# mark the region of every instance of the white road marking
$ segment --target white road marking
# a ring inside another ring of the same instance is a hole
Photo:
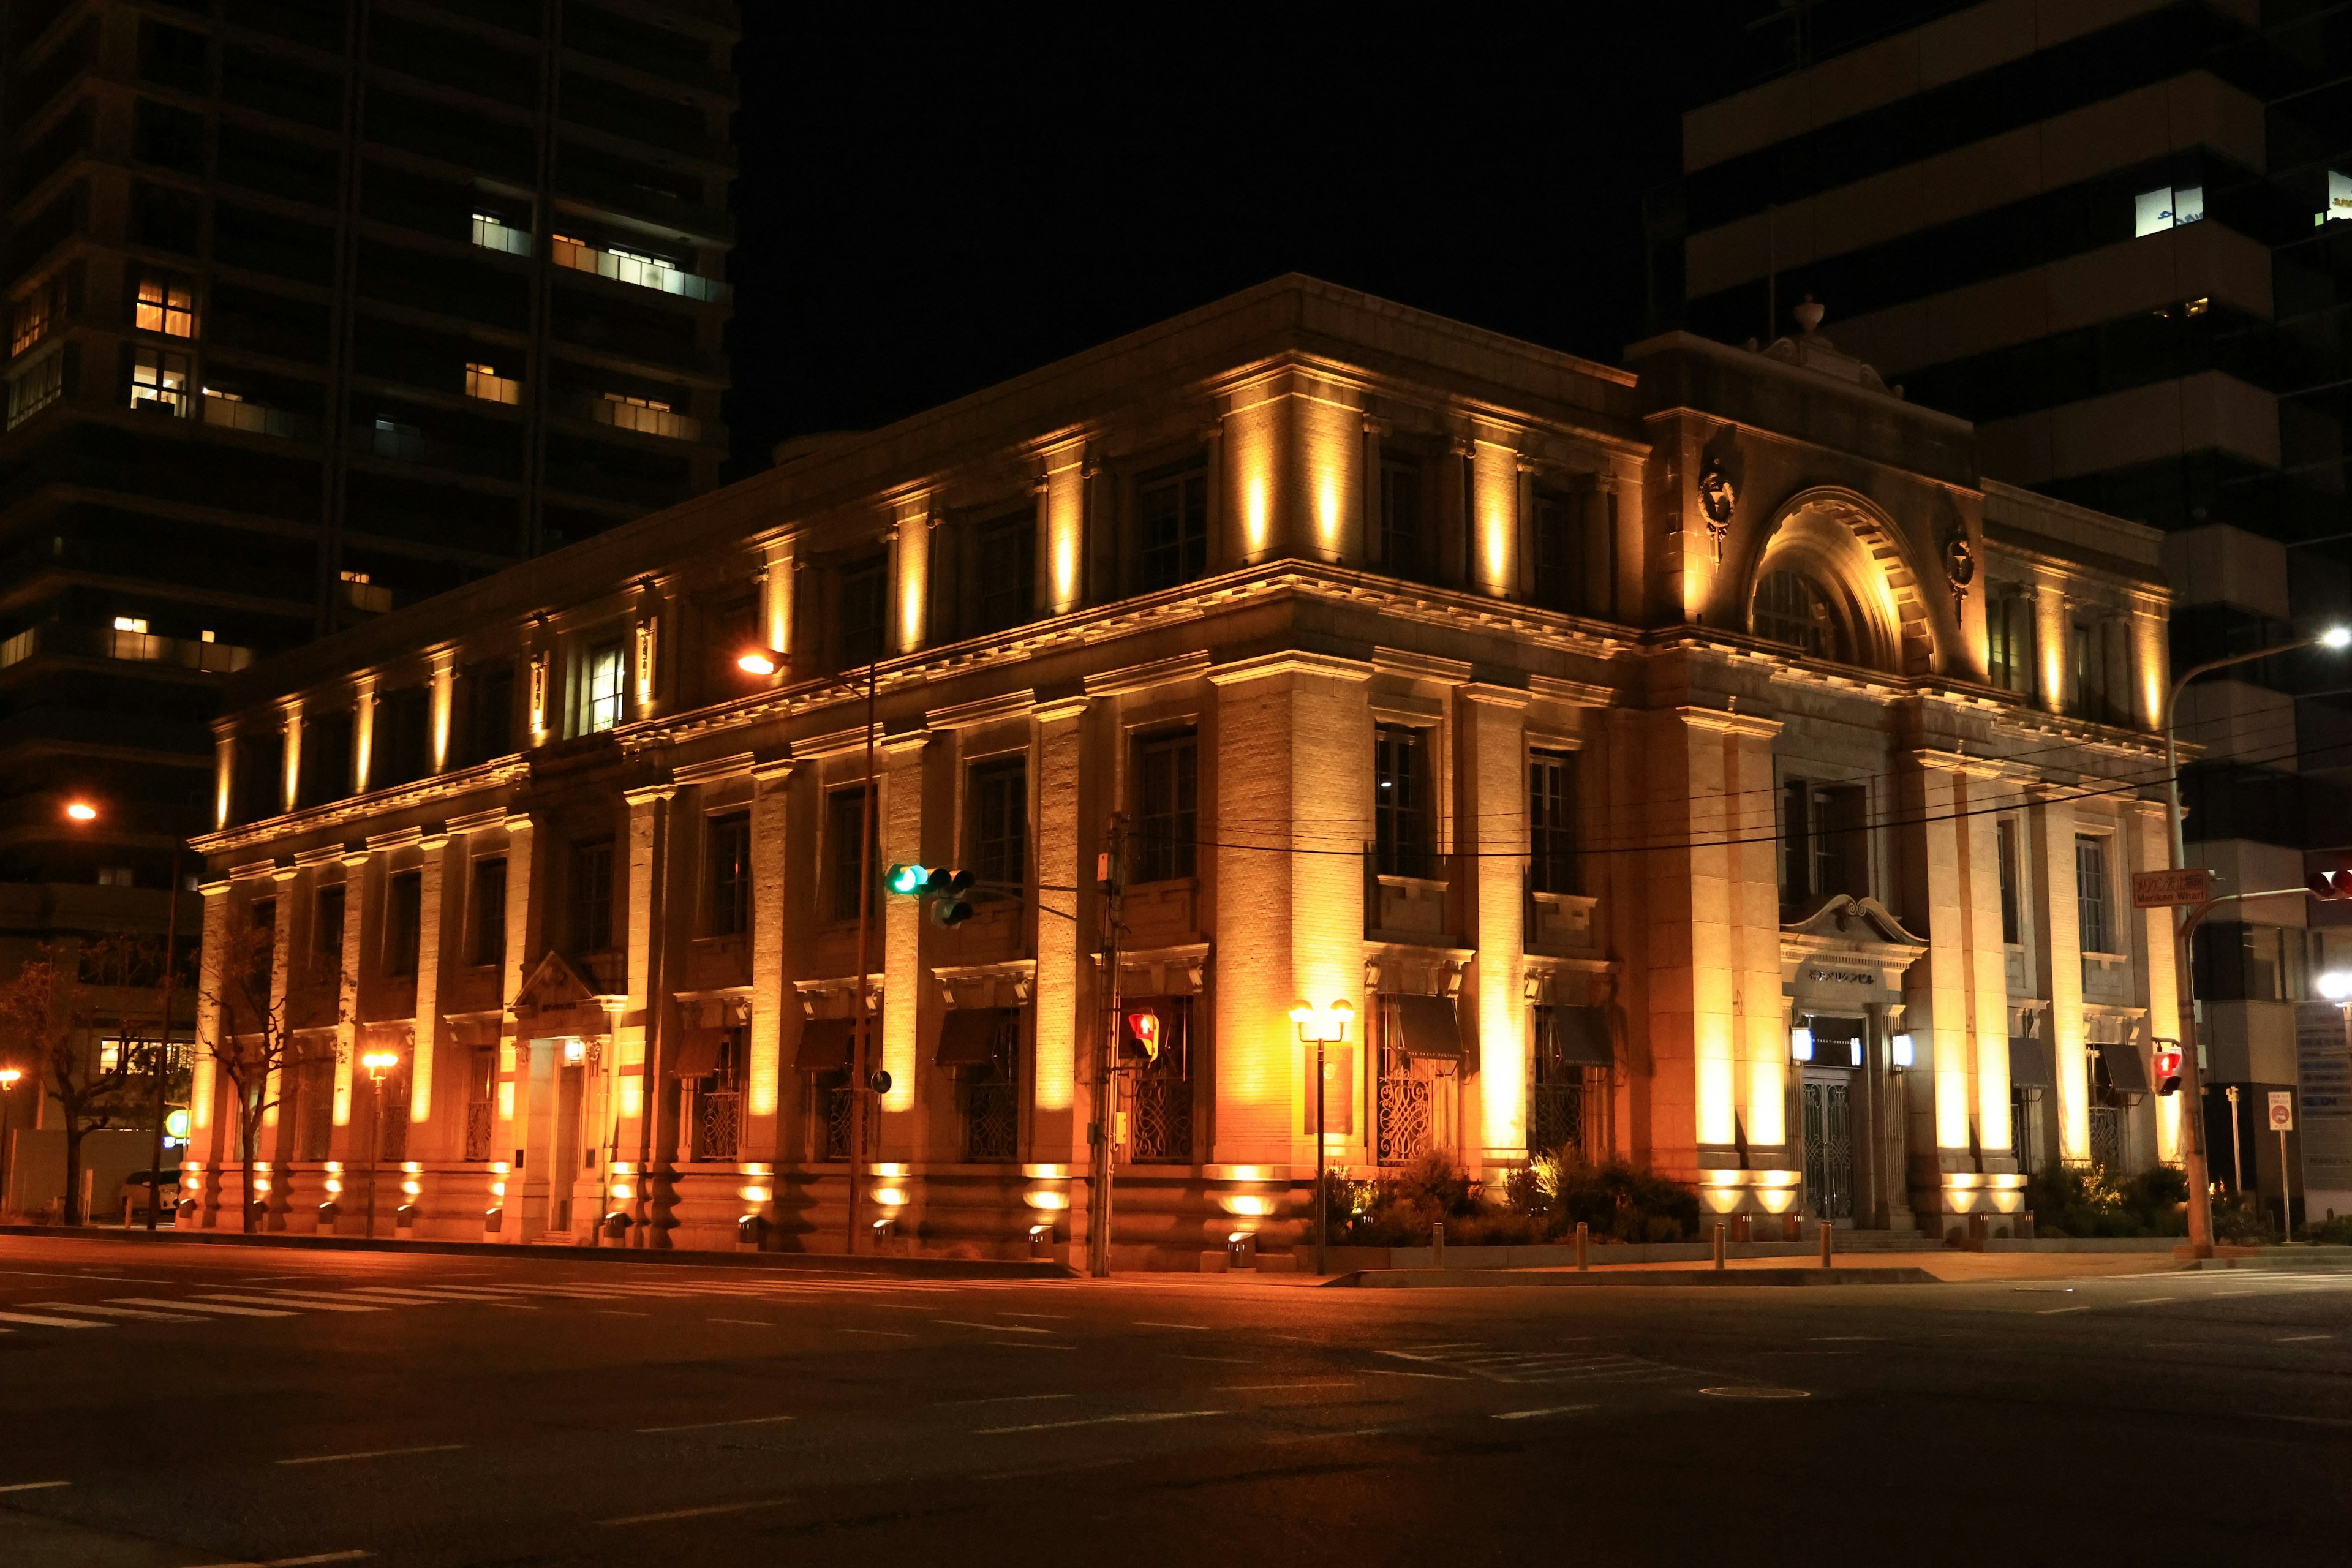
[[[1390,1429],[1379,1426],[1367,1427],[1270,1437],[1262,1440],[1266,1446],[1276,1446],[1367,1436],[1380,1435]]]
[[[2124,1303],[2132,1305],[2166,1303],[2179,1300],[2177,1297],[2168,1296],[2166,1297],[2133,1299]]]
[[[148,1310],[100,1305],[66,1302],[32,1302],[29,1306],[82,1312],[108,1317],[151,1321],[207,1321],[194,1314]]]
[[[1061,1393],[1008,1396],[996,1396],[962,1401],[935,1402],[935,1407],[952,1407],[980,1405],[1002,1403],[1016,1403],[1058,1401],[1075,1398],[1073,1394]]]
[[[641,1434],[652,1434],[784,1423],[795,1419],[788,1415],[703,1422],[635,1429]]]
[[[0,1321],[37,1326],[75,1329],[94,1329],[111,1328],[114,1324],[28,1313],[0,1311]]]
[[[47,1481],[0,1485],[0,1494],[67,1488],[74,1484],[66,1480]]]
[[[404,1303],[385,1303],[352,1302],[343,1293],[278,1289],[245,1295],[218,1298],[239,1300],[249,1300],[289,1304],[299,1307],[317,1307],[322,1310],[352,1311],[375,1311],[384,1310],[386,1306]]]
[[[1802,1399],[1811,1397],[1809,1391],[1790,1388],[1766,1386],[1718,1386],[1699,1389],[1698,1393],[1704,1395],[1743,1400],[1776,1400]]]
[[[1046,1314],[1029,1312],[1008,1312],[999,1313],[1003,1317],[1036,1319],[1049,1321],[1069,1321],[1071,1314]]]
[[[239,1303],[260,1307],[291,1308],[302,1310],[318,1310],[353,1313],[373,1312],[383,1310],[378,1307],[293,1299],[283,1295],[275,1297],[247,1294],[209,1293],[194,1299],[189,1304],[193,1306],[199,1301]]]
[[[592,1315],[614,1315],[635,1318],[645,1318],[651,1315],[643,1311],[606,1309],[593,1310]]]
[[[1255,1358],[1238,1358],[1198,1355],[1171,1354],[1163,1359],[1177,1359],[1198,1363],[1210,1363],[1221,1364],[1256,1364]]]
[[[749,1326],[772,1327],[776,1325],[764,1321],[744,1320],[727,1318],[709,1318],[708,1321]]]
[[[877,1337],[916,1338],[915,1334],[898,1331],[845,1328],[837,1331]]]
[[[2332,1339],[2334,1335],[2326,1333],[2317,1333],[2282,1337],[2274,1342],[2281,1343],[2305,1342]]]
[[[356,1561],[370,1557],[372,1553],[362,1549],[275,1560],[260,1563],[243,1562],[205,1565],[205,1568],[310,1568],[314,1565]]]
[[[987,1331],[1013,1331],[1034,1334],[1049,1334],[1053,1331],[1012,1324],[992,1324],[953,1320],[932,1320],[936,1323],[950,1326],[970,1327]]]
[[[1448,1381],[1470,1381],[1471,1379],[1456,1375],[1411,1372],[1399,1369],[1370,1368],[1365,1370],[1367,1374],[1402,1376],[1427,1380]]]
[[[100,1280],[170,1285],[181,1283],[173,1279],[112,1276],[90,1273],[61,1273],[50,1271],[0,1269],[0,1275],[82,1280]]]
[[[1207,1325],[1146,1321],[1135,1321],[1135,1326],[1153,1327],[1198,1331],[1211,1331],[1211,1326]]]
[[[1218,1385],[1214,1391],[1223,1392],[1286,1391],[1296,1389],[1312,1389],[1351,1386],[1356,1379],[1244,1385]]]
[[[114,1300],[117,1304],[234,1316],[278,1318],[297,1315],[294,1311],[287,1310],[211,1304],[202,1300],[190,1300],[126,1298]]]
[[[393,1448],[382,1450],[362,1451],[282,1459],[276,1462],[282,1468],[388,1457],[462,1450],[466,1446],[462,1444],[451,1444]]]
[[[1507,1420],[1530,1419],[1590,1410],[1599,1407],[1590,1403],[1565,1406],[1547,1407],[1494,1414],[1493,1418]]]
[[[1045,1343],[1035,1342],[984,1342],[989,1345],[1000,1348],[1016,1348],[1061,1352],[1071,1352],[1078,1348],[1071,1345]]]
[[[787,1504],[790,1499],[772,1498],[729,1504],[714,1505],[617,1518],[596,1521],[603,1526],[625,1526],[731,1513]]]
[[[1033,1424],[976,1430],[974,1435],[1006,1435],[1098,1426],[1129,1424],[1134,1425],[1155,1424],[1184,1419],[1227,1415],[1231,1412],[1213,1410],[1132,1413],[1049,1423]]]
[[[2036,1315],[2054,1315],[2093,1310],[2090,1304],[2052,1309],[2039,1310]]]

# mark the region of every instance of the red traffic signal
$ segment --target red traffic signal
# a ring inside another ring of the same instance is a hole
[[[2306,884],[2314,897],[2325,902],[2352,899],[2352,853],[2342,851],[2330,851],[2306,856]]]
[[[2176,1093],[2179,1089],[2183,1058],[2183,1050],[2177,1041],[2159,1039],[2154,1043],[2153,1065],[2158,1094],[2161,1096]]]

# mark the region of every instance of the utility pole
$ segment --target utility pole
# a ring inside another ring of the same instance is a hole
[[[1097,1279],[1110,1276],[1115,1146],[1112,1135],[1118,1099],[1117,1048],[1121,1023],[1121,997],[1118,952],[1123,880],[1122,850],[1123,814],[1113,812],[1107,824],[1107,848],[1098,853],[1097,884],[1106,896],[1103,965],[1108,991],[1108,1026],[1100,1032],[1097,1060],[1095,1118],[1089,1129],[1092,1169],[1088,1272]]]
[[[169,894],[160,1037],[154,1065],[154,1127],[149,1175],[150,1199],[145,1228],[151,1232],[157,1228],[160,1207],[161,1171],[168,1111],[167,1092],[176,979],[176,931],[184,841],[175,838],[168,888]]]

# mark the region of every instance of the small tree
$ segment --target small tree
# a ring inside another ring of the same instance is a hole
[[[80,1197],[83,1139],[135,1113],[134,1055],[127,1041],[118,1047],[113,1062],[105,1066],[90,1047],[89,1036],[97,1022],[91,990],[82,976],[130,962],[114,951],[129,939],[102,938],[70,954],[49,943],[38,943],[15,976],[0,986],[0,1036],[11,1043],[14,1057],[25,1063],[37,1091],[57,1101],[62,1116],[66,1160],[65,1220],[75,1226],[86,1221]]]
[[[341,1023],[342,972],[339,962],[328,955],[296,952],[282,992],[275,984],[276,921],[257,918],[250,907],[232,913],[199,996],[218,1016],[215,1037],[203,1047],[203,1055],[217,1066],[236,1092],[239,1152],[247,1182],[239,1228],[254,1228],[250,1182],[267,1115],[283,1100],[287,1075],[304,1057],[299,1039],[304,1031]]]

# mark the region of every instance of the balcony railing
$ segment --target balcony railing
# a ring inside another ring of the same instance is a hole
[[[508,254],[527,257],[532,254],[532,236],[528,229],[511,226],[490,216],[478,213],[472,216],[472,242],[478,246]]]
[[[608,395],[595,398],[582,398],[577,406],[591,421],[648,435],[690,441],[701,439],[700,423],[692,416]]]
[[[469,1102],[467,1106],[464,1159],[474,1162],[488,1162],[491,1157],[492,1137],[495,1124],[495,1102],[485,1100]]]
[[[255,658],[250,648],[217,643],[175,638],[117,629],[93,628],[48,623],[21,631],[0,644],[0,668],[12,665],[44,650],[59,655],[111,658],[133,662],[165,664],[213,673],[226,673],[245,668]]]
[[[715,1090],[698,1095],[698,1114],[695,1125],[693,1157],[698,1162],[734,1160],[737,1156],[740,1129],[740,1092],[736,1090]]]
[[[308,416],[207,392],[201,398],[203,423],[243,432],[290,439],[310,440],[317,435],[317,421]]]
[[[551,258],[556,265],[706,302],[718,299],[722,286],[717,281],[683,270],[665,262],[595,247],[559,235],[551,240]]]
[[[1368,939],[1454,945],[1454,935],[1462,928],[1457,910],[1464,884],[1459,856],[1421,849],[1367,843],[1364,847],[1364,916]]]

